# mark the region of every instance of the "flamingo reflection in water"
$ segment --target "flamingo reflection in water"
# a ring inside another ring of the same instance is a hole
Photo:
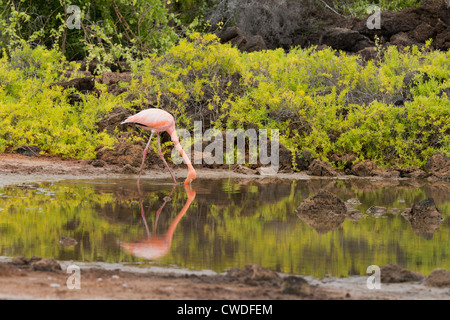
[[[153,233],[150,232],[145,215],[142,199],[141,195],[140,200],[141,215],[147,232],[147,238],[137,242],[131,243],[121,243],[122,248],[123,248],[134,256],[150,260],[161,258],[165,256],[169,252],[173,236],[178,224],[189,208],[196,195],[195,191],[191,189],[191,185],[184,185],[185,190],[188,197],[187,201],[177,216],[171,224],[167,232],[162,237],[155,234],[159,216],[167,202],[169,201],[176,187],[174,186],[162,205],[157,211]],[[139,183],[138,186],[139,196],[141,193]]]

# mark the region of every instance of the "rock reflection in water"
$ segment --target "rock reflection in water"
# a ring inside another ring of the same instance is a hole
[[[303,201],[301,205],[297,209],[297,216],[303,221],[315,229],[320,234],[325,234],[340,227],[347,218],[353,221],[357,221],[363,217],[360,211],[355,209],[352,204],[360,203],[355,201],[355,199],[351,199],[344,204],[344,201],[333,194],[325,190],[320,190],[317,194]]]
[[[438,229],[440,225],[444,219],[439,211],[436,206],[433,198],[429,198],[420,202],[414,203],[413,207],[405,210],[402,214],[403,217],[411,223],[411,227],[416,234],[428,240],[432,239],[433,235]]]

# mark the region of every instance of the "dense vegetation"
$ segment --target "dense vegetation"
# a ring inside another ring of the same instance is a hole
[[[81,29],[67,29],[65,22],[69,16],[64,9],[72,5],[72,1],[4,1],[0,1],[0,45],[2,49],[0,65],[0,153],[24,144],[38,145],[45,153],[85,159],[95,158],[98,146],[113,147],[120,135],[98,131],[97,122],[115,107],[153,106],[166,109],[176,115],[179,127],[191,128],[193,119],[202,119],[208,128],[259,128],[280,129],[282,143],[295,155],[306,149],[324,159],[335,153],[357,155],[359,159],[372,159],[380,165],[422,167],[432,154],[439,151],[450,153],[450,101],[441,90],[449,87],[450,53],[414,47],[403,50],[391,47],[386,50],[379,48],[377,60],[363,63],[360,57],[328,50],[293,48],[288,52],[282,49],[243,53],[229,44],[221,44],[215,36],[203,31],[221,27],[208,25],[208,17],[219,13],[224,3],[230,7],[233,1],[218,2],[205,0],[167,1],[84,0],[77,2],[82,12]],[[108,93],[106,85],[96,84],[101,94],[80,93],[82,101],[70,105],[71,90],[65,90],[54,84],[67,79],[62,71],[80,69],[79,59],[100,60],[100,70],[108,70],[108,62],[126,61],[132,66],[133,78],[128,93],[117,96]],[[364,14],[365,1],[329,1],[327,6],[344,14]],[[420,3],[416,1],[378,1],[381,8],[398,9]],[[406,90],[411,98],[402,106],[395,106],[392,101]],[[405,75],[417,72],[413,88],[404,88]],[[304,1],[305,5],[320,4],[324,1]]]

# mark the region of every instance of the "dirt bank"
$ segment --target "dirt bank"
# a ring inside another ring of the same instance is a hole
[[[24,183],[32,181],[55,181],[69,179],[98,179],[137,178],[138,169],[130,166],[114,165],[103,163],[97,167],[97,160],[92,161],[68,159],[53,156],[43,155],[36,157],[30,157],[17,154],[9,154],[5,153],[0,155],[0,186]],[[196,169],[198,179],[216,179],[231,178],[254,179],[261,179],[273,181],[275,179],[296,179],[300,180],[317,179],[344,179],[382,181],[392,181],[407,180],[409,179],[391,175],[386,177],[380,176],[361,177],[352,175],[339,174],[333,177],[323,176],[309,176],[307,171],[297,172],[278,173],[275,175],[260,175],[257,170],[246,170],[246,167],[240,166],[229,167],[231,169]],[[150,169],[145,169],[143,175],[143,179],[171,179],[168,171],[164,168],[156,166]],[[187,175],[187,169],[173,169],[175,175],[181,183]]]
[[[53,156],[40,155],[39,157],[31,157],[15,154],[0,154],[0,186],[2,186],[33,181],[53,181],[69,179],[96,179],[133,177],[137,177],[137,169],[129,166],[103,164],[101,167],[97,166],[95,161],[90,161],[69,159],[65,159]],[[251,176],[234,172],[230,170],[197,170],[199,178],[216,179],[227,177],[234,177],[261,178],[261,176],[253,175]],[[148,169],[144,171],[143,178],[162,179],[170,179],[170,175],[166,169]],[[176,170],[175,168],[174,172],[177,178],[182,182],[187,174],[187,170],[182,169]],[[307,178],[307,175],[298,174],[297,176]]]
[[[331,299],[346,300],[360,299],[369,300],[383,299],[396,300],[423,299],[450,300],[450,287],[438,288],[426,286],[426,280],[403,283],[382,283],[380,290],[368,290],[367,285],[367,277],[352,277],[344,279],[332,278],[318,279],[311,277],[292,276],[279,274],[255,265],[250,265],[240,270],[232,270],[222,274],[216,274],[212,272],[195,272],[184,270],[174,270],[158,268],[131,267],[118,264],[88,264],[73,262],[57,262],[50,260],[41,260],[38,268],[36,263],[27,264],[3,258],[0,264],[0,299],[111,299],[118,300],[125,299],[142,300],[263,300],[327,300]],[[80,289],[69,289],[67,285],[68,280],[74,273],[67,273],[67,268],[73,264],[80,267]]]

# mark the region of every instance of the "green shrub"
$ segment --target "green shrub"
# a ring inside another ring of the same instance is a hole
[[[450,128],[450,106],[448,98],[437,96],[440,90],[447,87],[450,73],[450,52],[428,52],[427,47],[421,50],[408,48],[400,52],[393,46],[385,52],[383,62],[363,64],[358,56],[351,56],[341,52],[338,56],[333,50],[316,51],[313,47],[307,50],[296,48],[287,53],[281,50],[242,53],[226,44],[222,46],[214,36],[202,36],[195,34],[169,50],[165,55],[146,58],[142,71],[142,84],[135,87],[140,102],[171,110],[177,116],[179,125],[190,127],[192,119],[207,121],[206,127],[227,128],[257,128],[280,129],[282,143],[294,153],[307,149],[324,159],[335,153],[343,154],[354,153],[361,159],[371,159],[383,166],[423,166],[432,153],[439,151],[450,152],[449,136]],[[406,74],[413,71],[426,72],[432,79],[426,82],[418,82],[411,92],[414,101],[399,107],[392,105],[393,98],[404,92],[403,81]],[[233,75],[239,75],[239,81],[233,82]]]
[[[62,91],[62,87],[53,85],[61,79],[60,73],[65,63],[64,57],[57,50],[47,50],[39,46],[33,49],[26,45],[24,47],[15,49],[9,59],[6,54],[0,59],[0,153],[21,145],[37,145],[46,153],[68,157],[83,159],[91,159],[96,157],[96,149],[99,145],[110,146],[116,141],[105,132],[98,132],[96,124],[100,117],[112,110],[118,101],[111,96],[103,94],[98,98],[90,94],[81,94],[83,102],[73,106],[69,104],[69,95],[71,90]]]
[[[296,48],[287,53],[282,49],[248,53],[243,53],[229,44],[221,44],[216,36],[193,33],[162,54],[153,53],[144,59],[136,61],[133,80],[127,94],[114,97],[106,92],[106,85],[100,85],[101,94],[99,98],[90,94],[83,94],[81,103],[70,105],[68,96],[72,92],[53,85],[62,79],[60,74],[67,66],[65,59],[57,50],[47,50],[39,46],[33,49],[26,45],[12,51],[9,56],[4,55],[0,62],[0,152],[24,144],[40,145],[44,152],[62,156],[87,159],[94,158],[97,146],[112,146],[118,137],[97,130],[97,121],[116,106],[159,107],[175,114],[178,127],[193,129],[193,120],[203,120],[204,130],[214,127],[220,130],[242,128],[280,129],[280,141],[295,155],[306,149],[325,160],[334,154],[355,154],[361,160],[368,159],[376,161],[380,166],[421,167],[435,151],[450,154],[450,103],[448,97],[440,91],[449,87],[450,65],[450,50],[446,53],[413,47],[400,51],[394,46],[384,52],[382,62],[362,63],[359,57],[335,52],[331,49],[323,50]],[[428,77],[418,76],[412,88],[403,88],[405,74],[417,72]],[[407,92],[412,100],[401,106],[393,105],[394,98]]]
[[[48,48],[60,48],[69,60],[80,60],[89,55],[90,50],[94,44],[111,50],[116,46],[127,48],[135,47],[136,51],[144,55],[148,53],[167,49],[176,41],[177,37],[173,27],[177,25],[174,15],[169,13],[164,0],[99,0],[95,1],[89,0],[23,0],[17,1],[5,0],[0,2],[0,46],[5,47],[9,50],[19,45],[23,40],[34,45],[42,45]],[[67,10],[72,4],[80,7],[81,21],[80,28],[68,28],[66,22],[75,16]]]
[[[330,6],[334,8],[339,12],[345,15],[364,17],[368,15],[367,9],[372,5],[378,5],[382,11],[388,10],[395,11],[399,11],[406,8],[411,7],[417,7],[423,2],[420,0],[333,0],[329,2]]]

